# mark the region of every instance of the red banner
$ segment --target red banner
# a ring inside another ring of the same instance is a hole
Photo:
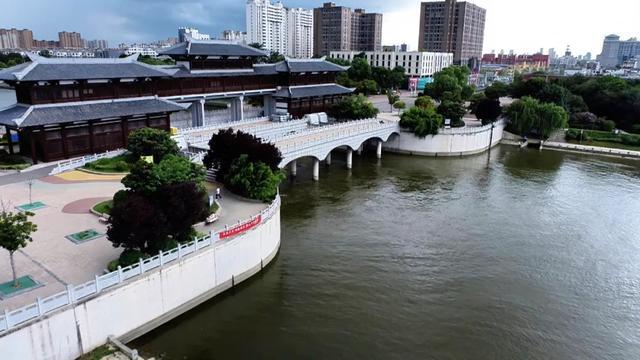
[[[238,235],[249,230],[253,228],[261,223],[261,215],[258,215],[257,217],[247,222],[237,225],[226,230],[221,231],[219,234],[219,238],[220,240]]]

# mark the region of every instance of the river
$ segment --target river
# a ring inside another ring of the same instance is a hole
[[[321,172],[320,183],[310,182],[309,163],[294,184],[283,186],[281,253],[263,274],[132,342],[132,347],[164,359],[287,358],[474,359],[640,359],[640,162],[503,146],[496,149],[488,165],[486,154],[467,158],[443,159],[385,155],[381,162],[371,156],[356,158],[351,173],[344,169],[344,155],[334,154],[334,164]]]

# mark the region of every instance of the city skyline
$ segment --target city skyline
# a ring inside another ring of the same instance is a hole
[[[87,39],[104,38],[111,44],[141,42],[149,42],[174,36],[179,26],[194,26],[203,32],[218,35],[225,29],[245,30],[245,1],[232,0],[210,1],[186,0],[162,0],[151,2],[140,0],[130,0],[125,7],[122,0],[110,0],[98,3],[89,3],[76,0],[59,0],[55,4],[40,0],[23,0],[20,7],[9,7],[0,14],[0,24],[5,28],[33,29],[35,38],[42,39],[56,38],[59,31],[73,31],[82,33]],[[541,49],[555,48],[557,53],[563,53],[568,44],[575,54],[592,53],[596,55],[600,53],[603,38],[610,34],[620,35],[622,39],[640,35],[640,31],[634,25],[633,16],[640,12],[640,3],[627,0],[611,0],[606,7],[591,8],[577,7],[578,1],[559,2],[550,0],[540,0],[535,7],[526,8],[527,16],[521,16],[523,5],[503,0],[477,0],[472,2],[487,9],[487,19],[483,53],[514,50],[518,53],[533,53]],[[404,0],[393,2],[374,0],[364,6],[368,12],[379,12],[384,14],[382,36],[384,45],[407,43],[411,49],[416,50],[418,44],[420,1]],[[282,2],[288,7],[314,8],[322,5],[324,1],[290,0]],[[354,8],[363,7],[361,2],[346,0],[335,4]],[[66,10],[71,7],[75,9],[72,13]],[[512,31],[519,28],[523,31]]]

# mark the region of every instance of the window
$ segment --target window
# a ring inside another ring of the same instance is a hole
[[[83,95],[93,95],[94,93],[94,89],[90,88],[86,88],[84,89],[83,90]]]
[[[78,89],[66,89],[68,90],[63,90],[61,91],[61,95],[62,99],[71,99],[78,98],[80,97],[80,93]]]

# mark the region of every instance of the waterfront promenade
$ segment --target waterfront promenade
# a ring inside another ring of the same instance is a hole
[[[122,250],[113,247],[106,237],[107,225],[99,221],[99,217],[89,212],[90,208],[102,201],[112,198],[113,194],[124,187],[120,184],[121,175],[91,175],[78,171],[73,171],[54,176],[47,176],[32,181],[32,202],[41,202],[46,206],[34,211],[35,215],[32,219],[38,226],[38,231],[33,234],[33,241],[15,254],[17,272],[19,277],[29,275],[39,284],[37,288],[6,298],[0,299],[0,309],[13,310],[34,302],[38,298],[43,298],[64,291],[68,285],[77,285],[87,282],[104,273],[108,263],[117,258]],[[202,224],[196,227],[198,231],[205,233],[222,230],[226,226],[231,226],[258,213],[265,208],[265,204],[250,202],[229,194],[223,190],[222,208],[218,222],[208,226]],[[0,186],[0,198],[10,209],[29,202],[29,186],[27,181]],[[65,236],[90,229],[96,230],[102,236],[77,245]],[[10,281],[11,271],[8,254],[4,251],[0,265],[1,282]],[[208,190],[211,195],[219,185],[207,183]]]

